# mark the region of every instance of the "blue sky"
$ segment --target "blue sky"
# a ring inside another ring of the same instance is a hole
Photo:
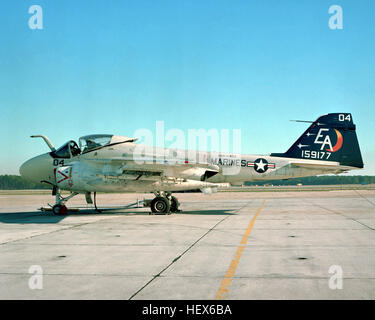
[[[0,17],[0,93],[2,149],[0,156],[0,174],[10,173],[17,174],[19,165],[26,159],[49,150],[43,141],[29,138],[31,134],[46,134],[57,147],[68,140],[92,133],[111,133],[130,136],[139,128],[155,129],[156,120],[164,120],[165,128],[192,129],[242,129],[242,153],[263,154],[286,151],[305,129],[307,124],[289,122],[290,119],[314,120],[322,114],[333,112],[352,112],[366,169],[352,173],[375,175],[374,129],[375,125],[375,1],[249,1],[191,1],[184,0],[136,1],[41,1],[6,1],[2,6]],[[343,30],[331,30],[328,26],[329,14],[328,9],[333,3],[343,7]],[[39,4],[43,10],[43,30],[33,30],[28,27],[29,6]]]

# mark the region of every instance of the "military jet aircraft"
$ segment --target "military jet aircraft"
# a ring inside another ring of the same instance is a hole
[[[96,192],[150,192],[156,196],[149,205],[153,213],[166,214],[179,211],[179,201],[171,193],[186,190],[214,191],[224,183],[236,185],[249,181],[284,179],[325,174],[338,174],[349,170],[363,168],[363,163],[356,133],[356,128],[350,113],[332,113],[321,116],[315,121],[307,129],[285,153],[272,153],[268,155],[246,155],[197,151],[197,157],[192,161],[188,156],[189,150],[173,150],[150,147],[141,154],[136,152],[138,145],[135,138],[103,134],[90,135],[79,138],[79,145],[72,139],[56,150],[47,137],[42,135],[32,136],[44,138],[51,151],[28,160],[20,168],[21,176],[35,182],[49,183],[57,201],[51,210],[57,215],[67,214],[68,210],[65,204],[72,197],[81,193],[85,194],[87,203],[92,204],[92,192],[96,197]],[[72,193],[64,198],[61,194],[61,190],[67,190]],[[231,173],[226,174],[230,168],[237,169]]]

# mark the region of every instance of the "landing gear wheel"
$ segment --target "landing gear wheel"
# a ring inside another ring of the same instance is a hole
[[[170,211],[171,206],[170,202],[167,198],[158,196],[153,199],[151,203],[151,211],[154,213],[161,213],[168,214]]]
[[[65,205],[57,204],[52,207],[52,211],[54,215],[66,215],[68,210],[67,211],[67,207]]]
[[[179,203],[176,197],[172,196],[171,199],[170,203],[171,201],[170,211],[173,212],[179,212],[180,210],[178,209],[179,205]]]

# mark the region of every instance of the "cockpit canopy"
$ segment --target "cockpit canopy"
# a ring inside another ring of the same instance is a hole
[[[62,146],[55,151],[51,152],[52,157],[55,158],[59,158],[68,159],[72,156],[73,157],[78,155],[82,152],[81,151],[76,142],[72,140],[70,140]]]
[[[111,143],[111,138],[112,140],[113,135],[110,135],[99,134],[95,135],[90,135],[79,138],[79,145],[82,151],[82,153],[85,153],[94,149],[97,149],[98,147],[102,147]]]
[[[100,149],[106,146],[118,144],[128,142],[135,142],[136,138],[125,137],[121,136],[104,134],[98,134],[94,135],[90,135],[84,136],[79,138],[79,147],[75,141],[71,140],[66,143],[55,151],[51,152],[51,155],[55,158],[65,158],[67,159],[76,156],[80,154],[84,154],[94,150]]]
[[[96,149],[101,148],[105,146],[114,145],[127,142],[133,142],[138,139],[128,137],[113,135],[101,134],[98,134],[94,135],[89,135],[79,138],[79,145],[81,149],[83,154]]]

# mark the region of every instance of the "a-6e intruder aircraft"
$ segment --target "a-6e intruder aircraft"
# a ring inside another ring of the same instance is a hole
[[[56,202],[52,209],[54,214],[66,214],[68,210],[65,204],[70,198],[80,193],[85,193],[87,203],[93,204],[91,193],[102,192],[147,192],[154,193],[155,197],[150,204],[152,213],[167,213],[179,211],[179,202],[171,193],[179,191],[200,189],[204,191],[214,190],[223,183],[236,185],[249,181],[284,179],[325,174],[338,174],[349,170],[363,168],[363,162],[351,113],[331,113],[318,118],[285,153],[272,153],[268,155],[251,155],[229,154],[199,151],[194,162],[188,156],[189,150],[174,150],[150,147],[141,156],[136,152],[138,144],[134,143],[136,139],[113,135],[92,135],[81,137],[78,144],[71,140],[56,150],[47,138],[41,135],[31,137],[42,137],[52,151],[26,161],[20,168],[21,176],[38,183],[43,181],[51,186],[52,194],[56,196]],[[60,195],[62,190],[72,191],[70,195],[64,198]]]

